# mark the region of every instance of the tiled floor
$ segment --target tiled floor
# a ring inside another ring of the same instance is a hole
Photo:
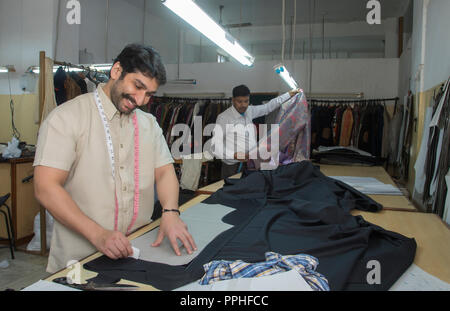
[[[6,259],[10,265],[6,268],[0,268],[0,291],[3,291],[7,289],[20,290],[50,275],[45,271],[47,263],[47,257],[29,254],[21,251],[16,251],[14,260],[11,259],[9,248],[0,248],[0,264]]]

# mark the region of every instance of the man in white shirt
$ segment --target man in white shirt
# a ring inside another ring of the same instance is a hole
[[[272,100],[265,104],[256,106],[249,106],[250,95],[250,91],[248,87],[244,85],[240,85],[233,89],[232,100],[233,105],[222,113],[218,115],[212,141],[213,152],[216,157],[222,160],[222,179],[226,178],[235,174],[239,171],[240,164],[249,159],[249,151],[257,145],[255,127],[253,124],[253,119],[266,115],[278,108],[285,102],[300,91],[299,89],[288,92]]]

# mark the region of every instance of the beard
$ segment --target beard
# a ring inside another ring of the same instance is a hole
[[[120,87],[120,80],[119,80],[115,82],[111,88],[111,100],[114,105],[119,112],[127,115],[132,113],[137,107],[137,105],[133,97],[128,94],[123,92]],[[127,100],[131,102],[134,106],[134,108],[130,110],[127,106],[122,103]]]

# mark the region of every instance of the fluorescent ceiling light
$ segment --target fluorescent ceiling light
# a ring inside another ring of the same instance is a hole
[[[13,65],[9,65],[5,66],[0,66],[0,73],[16,72],[16,71]]]
[[[238,42],[201,9],[200,7],[191,0],[161,0],[165,6],[171,10],[221,48],[237,60],[244,65],[251,66],[254,61],[254,57],[252,56],[240,46]]]
[[[274,65],[274,69],[277,74],[278,75],[288,84],[291,89],[296,89],[298,88],[298,84],[296,82],[292,77],[286,68],[283,64],[279,64],[275,66]]]

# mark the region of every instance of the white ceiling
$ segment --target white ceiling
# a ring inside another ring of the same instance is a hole
[[[231,24],[250,23],[254,26],[278,26],[282,24],[282,0],[194,0],[198,5],[214,19],[218,22],[220,18],[220,5],[224,6],[222,13],[222,21],[224,25]],[[309,24],[313,9],[313,23],[321,23],[324,17],[326,23],[346,23],[358,21],[365,21],[369,11],[366,7],[368,0],[296,0],[297,14],[297,24]],[[326,38],[326,50],[330,44],[332,50],[340,50],[355,53],[374,53],[381,57],[384,53],[384,37],[376,34],[365,37],[356,37],[344,36],[337,38]],[[192,30],[192,27],[183,21],[164,6],[160,0],[110,0],[114,1],[125,1],[143,11],[145,3],[147,13],[174,25],[179,25],[187,30]],[[281,44],[281,39],[272,42],[267,38],[254,38],[240,39],[240,29],[229,30],[232,35],[237,37],[243,45],[257,55],[267,57],[280,54]],[[405,16],[412,0],[380,0],[382,19]],[[294,0],[286,0],[285,22],[288,26],[292,23]],[[313,44],[313,50],[322,51],[322,44],[321,39],[315,37]],[[173,37],[177,34],[167,28],[162,27],[160,31],[168,33],[166,37]],[[296,55],[301,55],[303,51],[301,41],[296,46]],[[176,49],[176,40],[172,40],[172,49]],[[242,28],[243,34],[246,29]]]
[[[223,4],[222,19],[224,24],[233,24],[249,22],[256,26],[281,25],[282,0],[196,0],[196,3],[215,20],[219,22],[220,14],[219,6]],[[368,0],[296,0],[297,5],[297,24],[307,24],[310,20],[310,14],[314,10],[314,20],[320,23],[325,15],[325,22],[340,22],[361,21],[365,20],[368,10],[366,7]],[[381,4],[382,15],[382,19],[403,16],[407,9],[411,0],[379,0]],[[124,0],[135,6],[143,9],[144,1],[146,2],[147,11],[152,14],[160,15],[166,17],[170,16],[167,9],[161,5],[161,0]],[[294,13],[294,0],[286,0],[286,21],[290,21]]]
[[[207,12],[214,18],[219,19],[219,5],[224,5],[222,17],[225,24],[233,23],[249,22],[256,26],[269,25],[281,25],[282,4],[282,0],[197,0],[196,2]],[[365,20],[368,10],[366,7],[368,0],[296,0],[297,24],[304,24],[309,23],[310,17],[310,11],[315,11],[314,18],[321,21],[324,14],[326,22],[341,22],[360,21]],[[398,17],[404,14],[408,6],[410,0],[380,0],[382,12],[382,18]],[[286,12],[286,20],[289,20],[294,14],[294,0],[285,0]]]

